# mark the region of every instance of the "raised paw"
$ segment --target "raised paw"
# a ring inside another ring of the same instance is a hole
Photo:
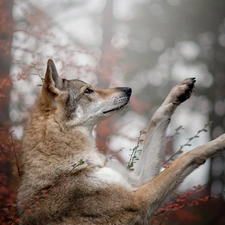
[[[169,93],[170,99],[170,103],[171,101],[174,105],[178,105],[187,100],[191,95],[194,89],[194,84],[196,81],[196,79],[194,78],[187,78],[181,82],[172,89],[170,95]]]

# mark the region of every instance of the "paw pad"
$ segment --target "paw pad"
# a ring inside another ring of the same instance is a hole
[[[177,95],[177,99],[178,103],[179,104],[183,102],[189,98],[190,98],[191,94],[192,93],[194,89],[194,85],[196,81],[196,79],[194,78],[188,78],[186,79],[179,84],[178,83],[178,88],[182,86],[183,86],[182,91]]]

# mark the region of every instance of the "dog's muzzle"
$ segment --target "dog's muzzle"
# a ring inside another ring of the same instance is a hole
[[[118,89],[120,89],[120,90],[126,93],[128,97],[130,97],[132,93],[132,89],[128,87],[122,87]]]
[[[119,88],[115,88],[120,92],[122,92],[120,96],[116,97],[115,98],[113,102],[115,105],[115,107],[103,112],[103,114],[110,113],[110,112],[118,110],[124,107],[129,101],[130,97],[132,93],[132,89],[128,87],[117,87]]]

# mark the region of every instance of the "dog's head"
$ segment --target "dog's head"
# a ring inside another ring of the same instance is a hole
[[[86,83],[82,81],[78,80],[69,80],[63,79],[59,77],[55,66],[53,60],[48,60],[47,69],[43,85],[42,94],[42,100],[43,98],[46,106],[47,106],[46,111],[49,110],[55,114],[63,119],[68,121],[71,125],[87,125],[93,126],[102,119],[112,115],[120,109],[124,107],[129,101],[132,92],[131,88],[125,87],[120,87],[108,89],[97,89]]]

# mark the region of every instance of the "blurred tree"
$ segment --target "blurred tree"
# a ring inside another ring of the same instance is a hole
[[[9,131],[10,125],[10,114],[9,110],[10,100],[10,93],[12,86],[10,72],[12,60],[11,51],[12,41],[14,30],[14,20],[12,14],[13,7],[14,1],[12,0],[6,1],[0,0],[0,191],[0,221],[2,221],[2,213],[1,209],[6,203],[8,204],[12,203],[8,199],[15,199],[15,193],[13,189],[10,184],[10,181],[12,184],[12,165],[11,160],[13,156],[12,152],[11,144],[9,140],[10,136]],[[16,210],[11,210],[12,214],[14,214]]]
[[[12,38],[14,30],[14,20],[12,14],[13,2],[15,1],[11,0],[7,1],[1,0],[0,3],[0,100],[1,98],[0,105],[0,127],[1,127],[8,122],[9,122],[9,102],[11,86],[10,72],[11,64],[11,50]]]
[[[111,70],[110,65],[111,67],[112,54],[111,56],[112,51],[111,42],[113,35],[113,26],[114,22],[113,11],[113,0],[106,0],[104,9],[102,13],[102,18],[101,22],[102,26],[102,42],[101,47],[102,55],[101,59],[99,63],[99,67],[100,67],[102,72],[99,75],[99,86],[103,88],[108,88],[110,83],[110,78]]]
[[[113,36],[113,28],[114,22],[113,11],[113,7],[114,1],[112,0],[106,0],[104,8],[102,14],[101,23],[102,29],[101,58],[98,67],[99,67],[98,82],[99,87],[104,88],[108,88],[111,84],[112,76],[112,72],[113,68],[115,65],[114,63],[116,60],[115,54],[113,54],[113,48],[111,44],[111,43]],[[112,135],[114,131],[114,127],[112,123],[112,117],[111,117],[99,123],[96,129],[97,136],[96,143],[96,144],[98,148],[101,152],[109,154],[113,154],[109,148],[107,141],[107,138],[111,135]],[[117,158],[119,157],[118,155]]]

